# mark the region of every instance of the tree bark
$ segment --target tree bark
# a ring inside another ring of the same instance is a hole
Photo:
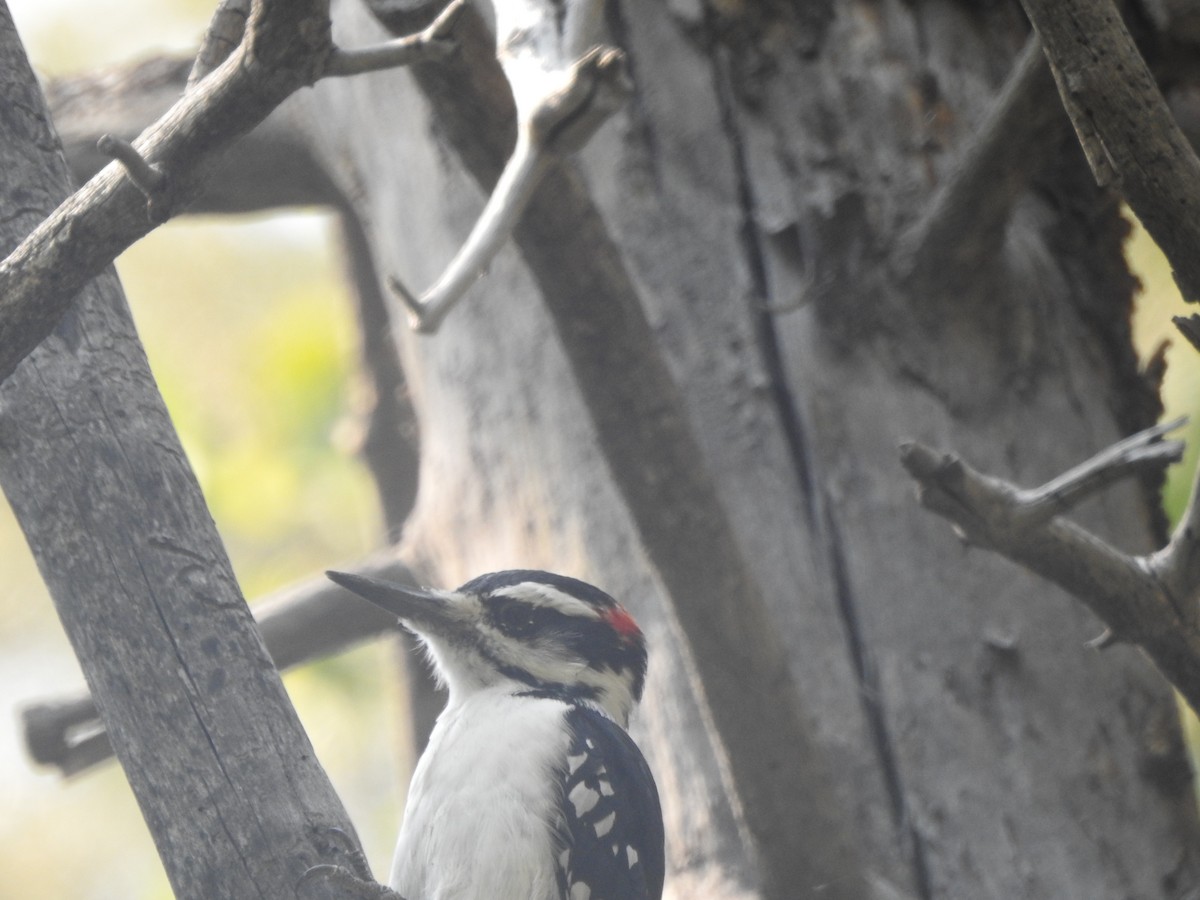
[[[859,846],[861,884],[880,896],[1173,896],[1196,884],[1196,824],[1169,690],[1138,654],[1121,648],[1099,655],[1081,647],[1100,627],[1041,583],[993,559],[966,555],[915,506],[896,454],[906,437],[950,446],[1021,483],[1038,483],[1154,417],[1152,393],[1141,383],[1127,333],[1131,281],[1120,258],[1124,228],[1113,199],[1097,191],[1065,127],[1049,130],[1036,160],[1008,159],[1019,180],[990,252],[969,284],[907,283],[890,249],[961,162],[1028,33],[1013,13],[958,5],[885,3],[857,9],[821,4],[745,8],[619,4],[609,21],[630,59],[638,90],[628,111],[583,153],[584,178],[638,290],[743,554],[752,563],[785,646],[811,737],[829,766],[827,801],[851,821]],[[547,297],[546,266],[578,236],[539,235],[544,245],[506,251],[435,337],[399,336],[422,426],[422,489],[407,533],[445,585],[499,566],[538,565],[589,577],[628,601],[648,627],[654,663],[639,728],[664,792],[675,895],[729,897],[759,891],[762,854],[789,850],[746,840],[727,753],[696,676],[657,553],[606,469],[606,425],[586,404],[544,305],[600,302],[578,283],[570,296]],[[316,88],[310,124],[343,185],[368,185],[358,205],[383,276],[397,272],[412,286],[429,283],[467,231],[481,201],[473,160],[437,146],[449,115],[419,75],[395,73]],[[1144,494],[1130,487],[1094,506],[1087,524],[1129,550],[1145,550],[1156,537]],[[374,35],[357,2],[339,4],[338,28],[364,42]],[[819,886],[803,882],[770,889],[775,896],[814,896]],[[486,82],[458,105],[493,104]],[[495,156],[502,135],[483,136],[475,152]],[[795,810],[811,823],[831,811]]]
[[[158,848],[177,898],[292,897],[305,870],[329,853],[329,828],[354,834],[345,811],[317,762],[239,591],[227,557],[153,380],[112,267],[90,282],[51,336],[0,386],[0,481],[29,542]],[[0,3],[0,78],[5,88],[0,164],[3,217],[0,239],[7,253],[68,194],[69,178],[48,114],[6,8]]]

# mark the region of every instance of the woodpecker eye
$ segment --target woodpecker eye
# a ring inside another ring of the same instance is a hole
[[[504,633],[510,636],[520,638],[527,637],[536,630],[537,625],[535,610],[526,604],[509,602],[498,606],[493,611],[494,620],[498,628]]]

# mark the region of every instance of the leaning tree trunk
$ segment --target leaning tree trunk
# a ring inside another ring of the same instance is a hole
[[[785,650],[822,786],[797,822],[841,822],[857,843],[853,885],[774,884],[776,897],[1175,897],[1195,887],[1197,827],[1169,688],[1136,651],[1084,649],[1101,627],[1078,606],[1007,563],[967,551],[915,505],[896,450],[906,437],[955,448],[985,469],[1036,484],[1155,416],[1155,402],[1137,370],[1128,328],[1132,282],[1121,257],[1124,229],[1115,200],[1095,189],[1046,77],[1029,58],[1007,87],[1020,115],[997,121],[997,100],[1028,33],[1014,9],[953,3],[618,4],[609,23],[630,58],[636,89],[631,105],[582,154],[582,181],[562,172],[536,198],[517,240],[434,336],[398,335],[421,425],[421,483],[407,538],[439,585],[499,567],[540,566],[591,578],[630,604],[647,627],[653,652],[648,696],[636,725],[659,779],[667,818],[670,884],[675,897],[751,896],[788,864],[739,801],[738,735],[723,734],[707,660],[690,657],[678,562],[617,470],[617,426],[596,411],[577,320],[610,300],[612,246],[670,369],[745,563],[762,592]],[[296,105],[364,224],[381,280],[394,273],[416,288],[432,281],[476,216],[506,135],[484,127],[493,106],[506,102],[497,72],[485,73],[473,95],[428,68],[322,85]],[[1093,505],[1087,522],[1120,546],[1143,551],[1155,541],[1155,512],[1132,487]],[[335,16],[342,41],[361,45],[381,34],[359,0],[345,0]],[[584,182],[605,228],[580,215],[539,231],[538,212],[578,203]],[[949,192],[946,187],[968,157],[985,171]],[[474,145],[456,122],[480,127]],[[940,188],[941,212],[925,215]]]

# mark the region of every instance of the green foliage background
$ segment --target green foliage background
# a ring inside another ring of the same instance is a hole
[[[1185,509],[1200,459],[1200,356],[1176,330],[1171,321],[1171,316],[1191,314],[1196,310],[1184,303],[1172,276],[1169,264],[1145,231],[1138,227],[1127,246],[1127,258],[1142,282],[1142,292],[1134,321],[1136,342],[1141,359],[1147,359],[1163,341],[1170,341],[1167,376],[1163,386],[1164,419],[1185,415],[1191,417],[1182,435],[1188,442],[1183,461],[1169,469],[1163,497],[1164,507],[1173,524]],[[1200,772],[1200,721],[1180,697],[1179,701],[1194,772]],[[1200,782],[1194,782],[1193,787],[1200,802]]]
[[[356,381],[356,342],[353,320],[328,219],[312,214],[252,220],[189,220],[169,224],[126,253],[118,263],[150,360],[248,596],[252,597],[374,548],[382,529],[370,482],[349,447],[351,401]],[[22,704],[83,683],[17,525],[0,503],[0,702],[7,714],[0,728],[0,895],[36,900],[155,900],[171,896],[146,830],[118,766],[64,784],[52,775],[34,771],[23,756],[15,710]],[[377,644],[288,676],[286,681],[316,748],[357,823],[377,873],[385,873],[404,788],[397,778],[396,672],[388,645]],[[103,15],[82,0],[17,0],[9,4],[40,73],[57,74],[194,45],[214,4],[211,0],[123,0],[104,4]],[[1198,412],[1200,357],[1174,335],[1169,316],[1183,309],[1168,268],[1144,232],[1136,231],[1128,252],[1145,285],[1135,325],[1139,353],[1146,359],[1164,338],[1174,341],[1164,393],[1169,416]],[[1186,498],[1200,445],[1200,425],[1188,426],[1189,458],[1171,472],[1166,498],[1169,511],[1176,516]]]

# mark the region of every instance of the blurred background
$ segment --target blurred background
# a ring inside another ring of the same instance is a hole
[[[254,598],[306,575],[363,555],[381,542],[382,526],[369,478],[351,452],[351,410],[357,375],[352,307],[343,284],[332,220],[315,213],[247,218],[191,218],[161,227],[119,259],[118,267],[155,373],[248,597]],[[82,685],[82,679],[18,527],[0,499],[0,859],[0,894],[30,900],[157,900],[171,895],[150,839],[120,770],[114,763],[68,782],[33,768],[24,755],[18,719],[20,706]],[[403,725],[396,717],[397,675],[391,642],[380,642],[288,675],[285,680],[312,740],[359,830],[376,874],[386,873],[404,789],[396,770]],[[213,0],[107,0],[102,14],[84,0],[8,0],[19,30],[40,77],[47,78],[195,46],[214,7]],[[1200,413],[1200,356],[1175,334],[1169,318],[1183,307],[1164,259],[1144,233],[1135,228],[1127,253],[1143,284],[1135,325],[1138,349],[1144,360],[1166,339],[1173,341],[1164,392],[1168,416]],[[1187,494],[1200,437],[1191,424],[1188,457],[1170,472],[1167,509],[1175,517]]]

